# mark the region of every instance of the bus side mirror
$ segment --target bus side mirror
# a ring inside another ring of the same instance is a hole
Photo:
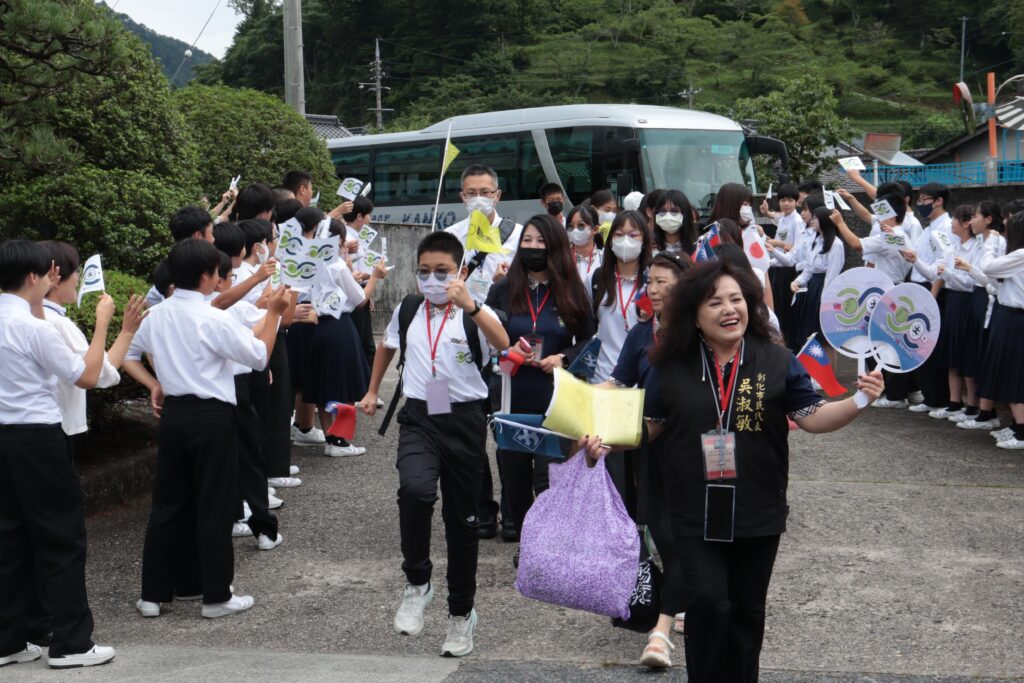
[[[746,136],[747,151],[751,156],[760,154],[778,157],[780,164],[781,171],[779,175],[779,180],[781,184],[789,181],[789,166],[788,151],[785,143],[777,139],[765,136],[756,135]]]

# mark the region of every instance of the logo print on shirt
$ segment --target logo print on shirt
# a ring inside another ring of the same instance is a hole
[[[461,364],[469,364],[473,363],[473,356],[471,352],[458,351],[455,355],[455,359],[456,363]]]

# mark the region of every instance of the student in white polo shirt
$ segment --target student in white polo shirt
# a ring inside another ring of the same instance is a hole
[[[404,363],[401,381],[406,403],[397,417],[400,426],[397,461],[399,476],[398,504],[404,571],[407,583],[393,623],[397,633],[416,636],[424,629],[423,612],[434,596],[430,555],[431,520],[440,485],[448,555],[448,628],[441,654],[458,657],[467,655],[473,650],[473,632],[478,618],[474,606],[479,539],[477,509],[480,486],[487,460],[485,403],[489,390],[480,373],[481,362],[489,357],[488,347],[505,350],[509,344],[508,336],[494,311],[473,301],[458,270],[464,252],[458,240],[443,231],[428,234],[418,245],[418,281],[422,297],[408,298],[397,308],[377,351],[369,389],[359,405],[367,415],[375,414],[381,381],[397,350],[402,349]],[[415,312],[403,333],[402,317],[403,309]]]
[[[87,598],[85,578],[86,536],[81,488],[72,463],[57,396],[58,382],[63,381],[85,390],[96,386],[103,368],[106,334],[115,306],[110,295],[101,296],[96,308],[96,327],[84,358],[70,350],[52,325],[43,319],[43,298],[60,277],[45,247],[25,240],[10,240],[0,243],[0,358],[5,359],[0,365],[0,666],[39,659],[43,650],[27,642],[26,615],[40,581],[45,606],[51,615],[53,632],[47,663],[53,668],[88,666],[106,663],[115,657],[113,648],[95,645],[92,640],[93,621]]]
[[[234,569],[231,533],[237,513],[237,500],[226,492],[236,491],[238,462],[234,415],[236,402],[234,375],[238,364],[262,371],[273,349],[281,313],[287,308],[290,296],[287,287],[280,288],[267,302],[267,321],[257,336],[227,313],[207,304],[217,285],[220,254],[212,244],[195,239],[176,243],[167,260],[175,287],[174,295],[148,314],[131,344],[125,364],[126,372],[150,387],[154,405],[161,411],[158,438],[158,459],[151,511],[143,552],[141,599],[135,605],[144,616],[158,616],[161,603],[172,601],[180,575],[196,575],[203,592],[203,617],[213,618],[248,610],[253,604],[252,596],[233,596],[231,585]],[[144,353],[150,354],[159,384],[155,385],[140,361]]]

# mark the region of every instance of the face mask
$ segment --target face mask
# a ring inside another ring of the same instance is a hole
[[[615,212],[608,211],[598,212],[599,219],[599,223],[602,224],[613,221],[616,216]]]
[[[432,304],[440,306],[448,302],[447,288],[449,283],[454,279],[454,275],[450,274],[443,280],[437,280],[432,274],[427,277],[426,282],[417,278],[420,293]]]
[[[465,203],[467,211],[470,215],[475,210],[481,211],[484,215],[489,216],[493,213],[496,201],[497,199],[480,196],[478,197],[470,197]]]
[[[637,259],[641,253],[642,245],[642,241],[633,239],[628,236],[619,236],[612,239],[612,251],[619,260],[623,262],[631,262]]]
[[[739,214],[741,221],[745,225],[753,223],[755,219],[752,208],[749,206],[745,205],[741,207]]]
[[[520,248],[517,253],[520,259],[528,272],[541,272],[547,270],[547,250],[536,248]]]
[[[933,210],[933,203],[929,203],[925,204],[915,204],[915,211],[921,220],[928,220]]]
[[[558,201],[547,202],[546,206],[548,214],[555,216],[560,215],[563,210],[563,202]]]
[[[665,233],[673,234],[679,231],[682,225],[683,221],[682,215],[679,213],[665,213],[656,215],[656,223]]]
[[[584,246],[591,240],[591,230],[585,227],[580,229],[573,229],[571,228],[567,229],[567,235],[570,242],[576,246]]]

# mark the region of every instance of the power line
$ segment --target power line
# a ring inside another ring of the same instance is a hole
[[[209,24],[220,5],[223,0],[217,0],[217,1],[214,7],[195,40],[185,54],[182,60],[170,80],[170,84],[173,85],[177,76],[184,64],[191,55],[191,52],[195,47],[201,37]]]

